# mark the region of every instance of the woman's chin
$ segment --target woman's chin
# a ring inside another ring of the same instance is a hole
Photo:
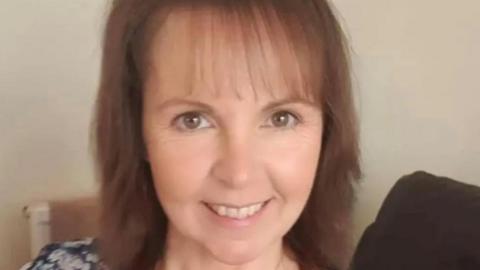
[[[253,261],[261,255],[261,249],[256,247],[250,246],[246,243],[235,243],[227,247],[223,246],[219,246],[212,248],[210,248],[210,252],[215,259],[225,264],[230,265],[240,265],[247,264],[252,261]]]

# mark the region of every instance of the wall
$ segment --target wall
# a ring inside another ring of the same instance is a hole
[[[21,264],[27,261],[29,254],[28,226],[20,211],[25,204],[37,200],[79,196],[93,192],[96,188],[93,178],[92,165],[89,157],[88,138],[88,130],[98,77],[100,49],[99,39],[105,2],[86,0],[45,0],[41,1],[27,0],[1,0],[0,5],[0,216],[0,269],[18,269]]]
[[[476,0],[451,1],[417,0],[398,1],[378,0],[361,1],[335,0],[351,40],[361,122],[363,161],[365,176],[360,187],[356,218],[356,238],[373,219],[386,193],[401,175],[420,169],[480,185],[480,105],[480,87],[477,81],[480,68],[480,3]],[[0,5],[0,241],[0,269],[17,269],[28,257],[28,231],[26,221],[22,218],[21,209],[27,203],[35,200],[79,196],[96,191],[88,147],[88,129],[97,82],[100,51],[99,43],[106,2],[85,0],[1,0]]]
[[[363,161],[365,176],[360,187],[356,216],[356,234],[357,238],[368,224],[372,221],[388,191],[400,176],[417,170],[425,170],[432,173],[452,177],[462,181],[480,185],[480,85],[478,81],[480,69],[480,2],[475,0],[449,1],[421,0],[394,1],[386,0],[353,1],[348,0],[335,0],[337,8],[343,16],[343,21],[349,33],[354,53],[353,58],[361,121]]]

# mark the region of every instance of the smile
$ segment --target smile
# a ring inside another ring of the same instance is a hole
[[[258,212],[266,205],[268,201],[267,201],[262,202],[248,205],[243,207],[235,207],[219,204],[212,204],[206,203],[207,206],[214,212],[218,215],[223,217],[227,217],[237,219],[245,219],[256,214]]]

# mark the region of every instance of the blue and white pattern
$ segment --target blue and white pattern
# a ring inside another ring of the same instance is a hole
[[[96,241],[92,238],[88,238],[83,240],[82,240],[50,244],[41,249],[39,256],[33,261],[22,267],[20,270],[109,270],[106,266],[102,264],[97,255],[95,247]]]

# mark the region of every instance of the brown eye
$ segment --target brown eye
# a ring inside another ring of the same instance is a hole
[[[179,129],[184,130],[193,130],[205,128],[210,126],[210,125],[206,119],[200,113],[196,112],[189,112],[181,115],[176,118],[175,123],[175,124]]]
[[[281,111],[274,114],[273,115],[271,119],[273,127],[282,127],[280,128],[286,127],[288,128],[296,125],[298,121],[297,117],[291,113],[287,111]]]

